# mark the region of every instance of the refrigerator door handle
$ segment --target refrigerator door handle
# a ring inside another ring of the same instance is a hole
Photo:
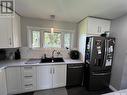
[[[110,75],[112,73],[94,73],[93,71],[92,75],[95,76],[99,76]]]
[[[103,67],[105,67],[106,63],[106,58],[107,60],[106,56],[107,58],[107,41],[105,39],[105,45],[104,56]]]

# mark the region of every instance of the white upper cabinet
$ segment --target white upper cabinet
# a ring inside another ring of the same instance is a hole
[[[16,47],[21,47],[21,36],[20,23],[20,16],[16,14],[15,15],[13,18],[13,44],[14,42],[13,46]]]
[[[12,33],[12,25],[13,27],[12,22],[12,18],[10,17],[0,17],[0,48],[9,48],[13,46],[13,42]]]
[[[87,17],[87,18],[83,20],[79,23],[79,28],[78,26],[79,30],[80,35],[81,34],[92,35],[96,35],[97,36],[104,33],[106,31],[110,31],[110,27],[111,21],[109,20],[100,19],[91,17]]]
[[[21,45],[21,39],[20,35],[21,37],[20,30],[20,15],[19,17],[16,13],[14,16],[6,16],[2,17],[1,15],[0,20],[0,48],[11,48],[20,47]]]
[[[87,26],[88,24],[87,29],[87,33],[85,34],[94,35],[98,35],[102,34],[106,31],[110,31],[110,22],[111,24],[110,20],[99,19],[95,18],[88,17],[87,19],[86,17],[87,21]]]

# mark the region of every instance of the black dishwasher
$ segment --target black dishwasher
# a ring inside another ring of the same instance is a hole
[[[76,64],[68,64],[67,67],[67,85],[65,86],[69,87],[76,86],[81,86],[83,81],[83,69],[84,71],[83,67],[84,69],[84,64],[82,63],[78,63]]]

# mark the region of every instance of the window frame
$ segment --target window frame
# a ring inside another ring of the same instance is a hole
[[[70,33],[70,37],[71,35],[70,40],[70,47],[67,48],[72,48],[74,43],[73,37],[75,32],[74,30],[70,30],[60,29],[55,29],[55,33],[61,33],[61,47],[44,47],[45,42],[44,41],[44,34],[45,32],[49,32],[50,34],[49,30],[50,32],[50,28],[35,27],[28,26],[27,27],[27,31],[28,29],[27,35],[28,47],[32,49],[48,48],[65,48],[64,45],[65,41],[64,43],[64,36],[66,33]],[[33,48],[32,45],[32,31],[40,31],[40,47],[36,48],[37,47]]]

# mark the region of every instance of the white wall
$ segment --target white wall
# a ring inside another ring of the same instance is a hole
[[[114,60],[112,70],[111,83],[110,83],[112,86],[118,90],[121,89],[127,89],[127,15],[123,16],[112,21],[111,28],[111,36],[115,37],[116,39],[115,51],[114,56]]]

